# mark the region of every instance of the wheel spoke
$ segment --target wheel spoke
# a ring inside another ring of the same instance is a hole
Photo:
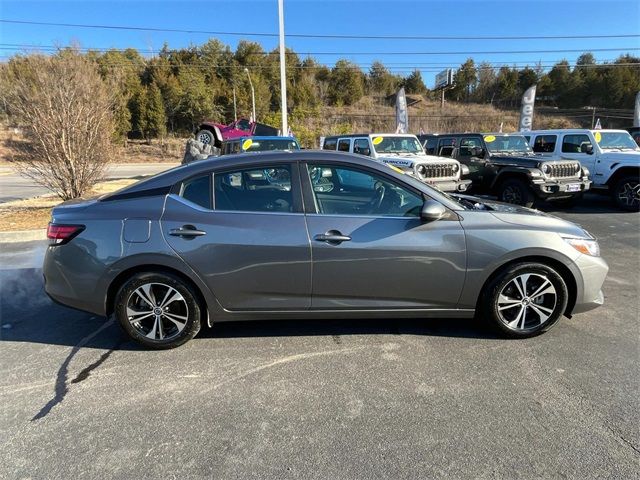
[[[521,308],[516,317],[514,320],[508,323],[509,327],[514,328],[523,328],[526,317],[526,307],[523,305],[521,305]],[[519,324],[521,323],[522,325]]]
[[[156,306],[155,301],[155,297],[152,296],[151,289],[151,285],[147,284],[142,286],[135,290],[135,293],[144,301],[150,306],[154,309]]]
[[[165,296],[160,305],[160,307],[164,308],[165,307],[169,304],[177,300],[185,301],[182,295],[176,290],[172,289],[170,289]],[[171,296],[169,295],[172,294]]]
[[[556,294],[555,289],[549,280],[545,278],[545,280],[541,286],[532,294],[530,296],[531,299],[534,299],[540,296],[544,295],[548,293],[551,293]]]
[[[526,284],[528,280],[529,276],[529,274],[525,274],[515,278],[511,281],[516,287],[521,297],[520,299],[524,299],[526,296]],[[522,284],[520,283],[522,280]]]
[[[153,326],[149,333],[145,336],[148,338],[155,340],[156,338],[158,325],[159,321],[159,317],[157,316],[156,315],[155,320]]]
[[[184,327],[188,318],[188,317],[178,315],[169,313],[164,311],[163,316],[165,317],[169,320],[173,322],[180,331]]]
[[[130,317],[129,319],[130,323],[137,323],[144,319],[154,315],[154,313],[153,312],[149,312],[144,315],[135,317]]]
[[[538,315],[540,319],[541,324],[547,321],[553,311],[553,310],[539,305],[531,304],[530,306]]]
[[[498,302],[499,310],[503,310],[508,309],[521,304],[521,300],[515,299],[510,298],[502,294],[500,294]]]

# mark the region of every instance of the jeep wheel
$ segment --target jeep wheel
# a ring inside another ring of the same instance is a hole
[[[201,129],[196,135],[196,140],[206,145],[214,145],[214,137],[213,132],[209,131],[211,130]]]
[[[499,186],[498,193],[498,199],[503,202],[520,205],[529,208],[533,206],[535,199],[535,195],[529,186],[521,180],[517,179],[508,179]]]
[[[619,208],[629,211],[638,211],[640,207],[640,179],[638,176],[628,175],[617,181],[613,189],[612,194],[614,200]]]

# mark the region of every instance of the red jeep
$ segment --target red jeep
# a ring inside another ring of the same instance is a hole
[[[279,134],[278,129],[265,124],[251,121],[247,119],[239,119],[228,125],[224,125],[211,122],[203,122],[199,127],[196,135],[196,139],[204,144],[210,144],[220,149],[223,141],[240,137],[253,136],[275,136]]]

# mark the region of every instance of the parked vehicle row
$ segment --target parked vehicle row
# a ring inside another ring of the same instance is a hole
[[[50,240],[44,262],[45,291],[57,302],[99,315],[114,315],[128,336],[149,348],[173,348],[194,337],[202,326],[224,321],[254,319],[437,317],[478,317],[509,337],[525,338],[548,330],[563,316],[587,311],[604,303],[601,289],[609,267],[600,257],[597,240],[579,226],[533,210],[457,194],[449,196],[419,180],[362,155],[324,151],[283,151],[216,157],[175,168],[98,199],[66,203],[54,208],[47,235]]]
[[[551,160],[535,154],[522,134],[486,133],[467,133],[463,134],[422,135],[419,137],[428,152],[443,157],[456,158],[470,169],[469,177],[473,182],[473,193],[494,195],[501,201],[531,207],[537,199],[548,200],[560,205],[572,204],[590,187],[589,172],[578,160]]]

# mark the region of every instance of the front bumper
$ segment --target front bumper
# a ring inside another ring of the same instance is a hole
[[[580,255],[574,264],[578,271],[579,275],[575,275],[577,284],[576,301],[571,313],[573,314],[586,312],[594,309],[600,306],[604,303],[604,296],[602,287],[609,269],[607,262],[600,257],[592,257],[585,255]]]
[[[422,182],[434,187],[444,192],[459,192],[457,193],[465,192],[471,187],[472,181],[467,179],[455,180],[440,181],[434,180],[428,180],[420,179]]]
[[[583,178],[575,178],[571,179],[554,180],[550,179],[533,179],[534,192],[541,198],[547,199],[562,198],[568,198],[583,193],[589,189],[592,183],[590,180]]]

